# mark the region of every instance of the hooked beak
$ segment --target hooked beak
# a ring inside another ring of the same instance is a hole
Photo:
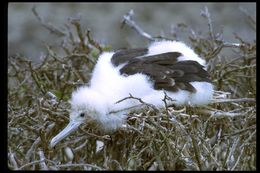
[[[52,148],[63,139],[65,138],[77,129],[83,122],[81,121],[70,121],[70,123],[57,135],[52,139],[50,143],[50,147]]]

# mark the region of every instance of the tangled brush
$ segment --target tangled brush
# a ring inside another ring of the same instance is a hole
[[[95,125],[81,126],[79,130],[64,140],[54,149],[49,149],[49,142],[69,121],[69,100],[71,93],[75,88],[88,82],[99,54],[111,48],[94,41],[89,30],[85,31],[81,26],[79,18],[71,18],[66,31],[61,31],[49,24],[44,23],[34,7],[33,12],[42,24],[54,34],[59,35],[61,40],[61,45],[55,46],[46,45],[47,54],[41,56],[42,61],[37,65],[22,55],[8,56],[8,168],[16,170],[256,170],[256,42],[247,42],[236,34],[237,43],[230,43],[223,40],[222,33],[215,33],[207,7],[200,13],[208,22],[208,33],[200,35],[187,26],[180,25],[177,27],[184,27],[189,36],[191,44],[197,54],[206,59],[208,63],[208,69],[215,87],[214,103],[207,106],[199,107],[182,106],[174,107],[167,104],[169,99],[166,94],[163,101],[166,108],[158,109],[141,101],[143,111],[131,112],[124,127],[110,135],[99,130]],[[140,36],[148,40],[161,39],[153,37],[143,31],[133,20],[133,11],[124,16],[123,24],[135,29]],[[223,49],[231,49],[234,57],[229,57],[223,53]],[[255,22],[251,20],[251,24],[255,27]]]

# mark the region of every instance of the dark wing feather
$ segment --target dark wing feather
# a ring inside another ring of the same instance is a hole
[[[113,65],[117,66],[121,64],[125,63],[134,58],[139,56],[143,56],[143,55],[147,54],[148,50],[147,48],[136,48],[134,49],[124,49],[116,51],[114,55],[112,56],[111,61]]]
[[[148,65],[148,63],[151,64],[156,64],[164,66],[168,66],[175,62],[177,62],[177,58],[182,55],[181,53],[177,52],[168,52],[166,53],[165,53],[154,55],[147,56],[142,58]]]
[[[133,50],[118,53],[117,55],[112,57],[112,61],[114,65],[123,63],[127,62],[127,64],[120,69],[120,74],[132,75],[137,73],[141,73],[149,76],[151,80],[153,80],[155,89],[162,89],[174,92],[178,91],[179,89],[188,91],[192,92],[196,92],[196,89],[189,83],[195,81],[200,81],[211,82],[209,75],[198,62],[189,60],[187,61],[177,61],[177,58],[182,55],[178,52],[170,52],[156,55],[146,56],[138,58],[135,58],[136,55],[143,56],[145,52],[145,49],[135,49],[135,51],[131,51]],[[122,54],[127,52],[127,55]]]

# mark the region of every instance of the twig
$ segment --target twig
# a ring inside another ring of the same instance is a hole
[[[28,162],[29,161],[31,156],[33,153],[33,152],[37,147],[40,143],[41,142],[41,138],[39,136],[35,141],[31,146],[31,147],[27,152],[25,158]],[[49,125],[46,129],[46,133],[49,133],[55,125],[55,123],[53,123]]]
[[[222,49],[225,48],[242,48],[240,47],[244,45],[243,44],[237,43],[229,43],[225,42],[221,44],[211,52],[211,54],[207,56],[207,59],[210,59],[214,57],[219,54]]]
[[[141,135],[143,135],[143,133],[138,129],[132,126],[127,124],[127,127],[126,128],[134,131],[140,134]],[[143,120],[143,122],[144,122],[144,121]],[[144,125],[143,124],[143,126],[144,126]]]
[[[39,81],[39,79],[37,75],[32,66],[31,62],[29,62],[29,67],[31,74],[31,75],[37,86],[39,88],[43,95],[46,93],[46,92],[42,86]]]
[[[246,132],[250,130],[255,130],[256,128],[256,127],[254,124],[253,126],[240,130],[237,131],[231,134],[223,134],[221,137],[221,139],[227,136],[228,137],[230,137],[241,134],[242,133]]]
[[[191,140],[192,138],[192,143],[195,155],[195,158],[197,162],[199,169],[200,170],[202,170],[202,166],[200,160],[201,160],[199,152],[200,154],[201,152],[199,150],[198,146],[193,134],[190,134]]]
[[[82,57],[86,59],[94,65],[95,63],[96,65],[96,60],[88,54],[89,55],[85,54],[78,53],[75,53],[71,54],[63,58],[65,59],[80,58]]]
[[[254,98],[240,98],[238,99],[214,99],[213,98],[212,103],[220,103],[235,102],[256,102],[256,99]]]
[[[246,9],[244,9],[241,5],[239,8],[241,12],[245,15],[246,15],[246,16],[248,20],[250,25],[255,32],[256,30],[256,21],[252,18],[253,17],[249,15]]]
[[[238,111],[237,113],[233,111],[225,112],[221,110],[216,109],[212,110],[202,109],[201,110],[197,110],[201,113],[211,115],[209,118],[209,119],[213,117],[228,117],[243,116],[248,115],[249,112],[253,110],[251,109],[250,109],[244,112],[242,111]]]
[[[39,136],[35,141],[31,146],[31,147],[27,152],[25,156],[25,158],[28,162],[30,159],[30,158],[34,151],[40,143],[41,142],[41,138]]]
[[[148,118],[147,121],[148,122],[150,122],[145,124],[148,125],[146,124],[151,124],[156,127],[157,127],[157,131],[159,129],[161,130],[159,131],[168,132],[168,129],[163,126],[162,126],[155,122],[152,118]]]
[[[90,44],[94,46],[98,49],[101,54],[103,51],[102,47],[95,41],[94,41],[90,35],[90,31],[88,28],[87,33],[87,37]]]
[[[169,112],[168,107],[167,100],[172,101],[174,101],[174,99],[173,99],[167,95],[165,91],[163,91],[164,93],[164,98],[162,100],[164,103],[166,110],[168,116],[169,114],[169,113],[168,110]]]
[[[71,69],[73,73],[73,75],[74,73],[78,80],[79,80],[83,83],[86,83],[84,82],[85,80],[84,76],[82,76],[76,68],[72,67]]]
[[[59,57],[58,56],[52,49],[52,47],[47,44],[45,44],[45,46],[47,50],[49,55],[55,60],[62,64],[64,64],[66,63],[62,60],[61,59],[63,58]]]
[[[82,167],[83,166],[84,167],[85,166],[93,168],[98,170],[102,170],[104,169],[100,167],[95,165],[84,163],[82,164],[69,164],[57,165],[55,166],[60,168],[69,167]]]
[[[62,143],[56,146],[55,145],[55,150],[61,149],[62,148],[66,148],[66,147],[71,145],[72,144],[76,144],[83,140],[86,140],[87,136],[85,134],[80,136],[79,136],[76,138],[74,138],[70,140],[65,141]]]
[[[49,118],[55,117],[59,117],[66,121],[69,121],[69,118],[62,113],[58,112],[54,112],[56,111],[43,107],[40,107],[40,109],[44,112],[48,113]]]
[[[122,171],[123,169],[119,162],[116,160],[112,160],[111,163],[115,163],[117,166],[117,170]]]
[[[240,148],[244,148],[244,145],[248,144],[248,143],[256,134],[256,130],[255,128],[254,132],[251,133],[249,137],[245,140],[244,139],[242,146],[241,144]]]
[[[123,27],[125,23],[135,30],[138,34],[147,39],[150,41],[154,41],[157,39],[155,39],[147,33],[142,30],[141,27],[139,27],[132,19],[133,14],[134,16],[134,11],[131,9],[127,14],[123,16],[124,19],[122,23],[122,27]]]
[[[15,170],[19,169],[18,168],[17,161],[16,163],[15,157],[15,153],[12,153],[12,152],[8,154],[10,162],[11,162],[14,169]]]
[[[221,168],[221,163],[218,162],[219,160],[213,156],[212,151],[208,151],[210,150],[207,148],[208,147],[204,145],[206,144],[202,144],[203,148],[207,151],[211,158],[215,163],[217,166]]]
[[[137,105],[136,105],[126,108],[123,109],[110,111],[108,114],[115,114],[120,112],[129,111],[129,110],[137,108],[142,106],[144,104],[139,104]],[[116,102],[116,104],[117,104],[117,103]]]
[[[58,107],[63,99],[63,98],[65,94],[65,92],[67,88],[67,84],[65,83],[61,88],[61,95],[57,103],[57,101],[55,102],[58,104],[56,104],[55,108],[59,108]],[[67,72],[67,76],[65,80],[68,81],[69,81],[71,74],[71,67],[69,67]]]
[[[57,96],[51,92],[49,90],[46,94],[50,97],[52,98],[50,99],[53,99],[57,101]]]
[[[214,90],[213,97],[215,99],[222,99],[220,98],[225,99],[226,99],[228,95],[231,95],[231,93],[229,92],[220,91]]]
[[[82,50],[86,50],[87,53],[89,53],[90,49],[86,44],[85,46],[85,35],[82,30],[81,27],[80,22],[79,24],[81,16],[77,16],[76,18],[71,18],[69,19],[71,24],[75,26],[76,27],[76,31],[78,32],[76,32],[80,41],[80,43],[79,43],[82,49]]]
[[[210,14],[206,5],[203,12],[203,9],[201,12],[201,16],[205,17],[208,21],[209,33],[212,41],[213,40],[215,39],[213,31],[212,20],[211,22]]]
[[[39,163],[40,165],[41,170],[49,170],[49,169],[44,161],[45,161],[45,157],[43,152],[42,149],[39,149],[38,154],[40,158],[40,160],[41,160],[43,161]]]
[[[35,5],[32,7],[32,11],[33,13],[39,21],[43,27],[50,31],[50,32],[55,34],[61,37],[61,36],[65,36],[66,34],[62,31],[61,31],[53,26],[54,25],[49,24],[44,22],[42,18],[41,18],[36,10],[36,6]]]
[[[56,95],[49,91],[46,93],[51,99],[51,103],[53,104],[57,104],[58,103],[58,99]]]
[[[240,141],[240,138],[236,138],[234,142],[233,143],[227,158],[226,162],[228,169],[229,170],[230,170],[229,167],[231,166],[232,162],[233,162],[231,157],[233,156],[234,158],[234,153],[239,141]]]
[[[74,152],[76,152],[80,150],[84,147],[85,147],[88,142],[88,140],[85,140],[85,142],[79,146],[73,149]]]
[[[19,168],[18,169],[18,170],[22,170],[24,168],[28,166],[34,165],[45,161],[43,160],[37,160],[32,162],[31,162],[24,165]]]
[[[160,154],[159,153],[155,155],[155,158],[158,165],[158,170],[163,171],[165,170],[164,165],[163,167],[164,163],[163,165],[162,161],[160,157]]]
[[[224,48],[242,48],[240,47],[244,45],[243,44],[237,43],[232,43],[224,42],[223,45]]]
[[[232,168],[229,170],[233,171],[234,171],[234,170],[238,164],[242,155],[243,153],[244,155],[244,148],[242,148],[241,152],[240,150],[240,155],[238,157],[236,162]]]
[[[116,102],[115,104],[117,104],[128,99],[133,99],[137,100],[141,103],[148,106],[149,107],[150,107],[155,111],[158,113],[160,111],[152,104],[150,104],[145,102],[141,99],[136,97],[134,97],[129,93],[130,96],[122,99]]]

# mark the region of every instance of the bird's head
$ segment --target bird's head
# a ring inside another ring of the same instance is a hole
[[[80,87],[79,89],[72,93],[72,97],[70,101],[71,106],[70,115],[70,121],[68,125],[58,134],[52,139],[50,143],[50,147],[53,148],[56,144],[76,130],[81,124],[86,123],[90,121],[99,121],[100,118],[107,113],[106,105],[105,101],[102,97],[101,95],[94,91],[89,89],[88,87]]]

